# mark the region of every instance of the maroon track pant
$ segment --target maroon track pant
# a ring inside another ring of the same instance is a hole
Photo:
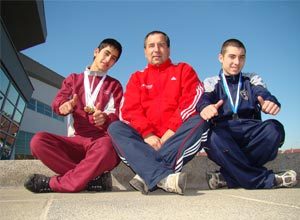
[[[77,136],[73,137],[67,137],[44,132],[39,132],[31,139],[31,149],[33,156],[41,160],[45,165],[59,175],[51,177],[50,182],[50,186],[53,191],[60,192],[76,192],[84,190],[86,187],[88,182],[106,171],[110,171],[117,166],[120,160],[113,147],[110,137],[106,134],[98,138]]]

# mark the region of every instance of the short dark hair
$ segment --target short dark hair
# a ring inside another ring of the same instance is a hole
[[[119,59],[122,53],[122,47],[120,43],[116,40],[111,38],[106,38],[108,39],[104,39],[99,45],[98,48],[100,51],[104,48],[108,46],[111,46],[115,48],[119,53],[118,58],[117,56],[117,60]]]
[[[155,30],[150,32],[145,36],[144,41],[144,48],[146,48],[146,44],[147,38],[151,35],[156,34],[160,34],[164,35],[168,48],[170,47],[170,40],[167,34],[161,31],[160,31]]]
[[[244,45],[240,40],[232,38],[233,39],[229,39],[224,42],[222,46],[220,54],[221,53],[223,55],[224,55],[227,47],[230,46],[238,47],[239,48],[243,48],[246,54],[246,49]]]

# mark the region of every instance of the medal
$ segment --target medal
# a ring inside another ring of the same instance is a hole
[[[89,114],[93,114],[95,111],[94,107],[86,106],[84,107],[84,111],[88,113]]]
[[[234,120],[238,120],[239,119],[238,114],[234,113],[232,116],[233,121]]]
[[[101,88],[106,77],[106,74],[104,74],[102,78],[96,87],[92,93],[92,91],[94,83],[97,73],[94,74],[93,77],[91,85],[90,84],[88,76],[90,75],[90,71],[88,70],[87,69],[84,73],[84,81],[85,99],[86,105],[83,110],[89,114],[93,114],[95,111],[95,105],[96,99],[99,93],[100,89]]]
[[[232,118],[234,120],[240,119],[239,118],[237,113],[239,101],[240,95],[239,97],[240,90],[242,86],[242,73],[240,73],[239,77],[238,88],[237,90],[235,103],[233,103],[233,100],[227,83],[224,72],[221,73],[222,79],[222,80],[225,92],[230,102],[230,105],[233,113]]]

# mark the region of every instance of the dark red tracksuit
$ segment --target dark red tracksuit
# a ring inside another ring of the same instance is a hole
[[[111,140],[107,133],[107,128],[110,123],[118,119],[119,109],[120,102],[123,94],[122,87],[119,81],[109,76],[105,79],[98,95],[96,103],[100,103],[100,109],[108,114],[107,122],[102,127],[95,127],[92,114],[90,115],[83,110],[85,105],[84,78],[84,73],[79,74],[72,74],[65,79],[62,85],[52,104],[53,110],[59,115],[59,106],[70,99],[74,94],[78,94],[78,101],[73,113],[75,134],[73,137],[67,137],[44,132],[37,133],[31,140],[31,150],[33,155],[42,161],[45,165],[59,175],[51,177],[50,186],[55,192],[77,192],[85,189],[88,182],[104,172],[109,171],[116,167],[120,161],[112,145]],[[100,80],[102,76],[96,76],[93,91]],[[88,76],[91,84],[92,76]]]

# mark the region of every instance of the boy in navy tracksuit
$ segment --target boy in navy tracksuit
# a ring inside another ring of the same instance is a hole
[[[219,60],[222,64],[222,68],[218,76],[212,77],[204,80],[205,92],[201,99],[197,105],[197,111],[199,111],[202,118],[211,122],[211,129],[208,140],[205,144],[205,149],[209,158],[215,162],[221,167],[219,172],[211,172],[207,174],[208,185],[211,189],[215,189],[223,187],[234,188],[240,187],[248,189],[252,189],[282,187],[291,187],[297,185],[296,172],[292,170],[274,174],[272,170],[267,170],[263,165],[276,158],[279,146],[280,148],[284,141],[285,134],[283,125],[279,121],[272,119],[261,121],[261,111],[267,114],[276,115],[280,110],[280,104],[277,100],[266,88],[260,77],[254,74],[244,74],[241,71],[245,63],[246,53],[246,49],[241,41],[234,39],[230,39],[224,42],[219,56]]]

